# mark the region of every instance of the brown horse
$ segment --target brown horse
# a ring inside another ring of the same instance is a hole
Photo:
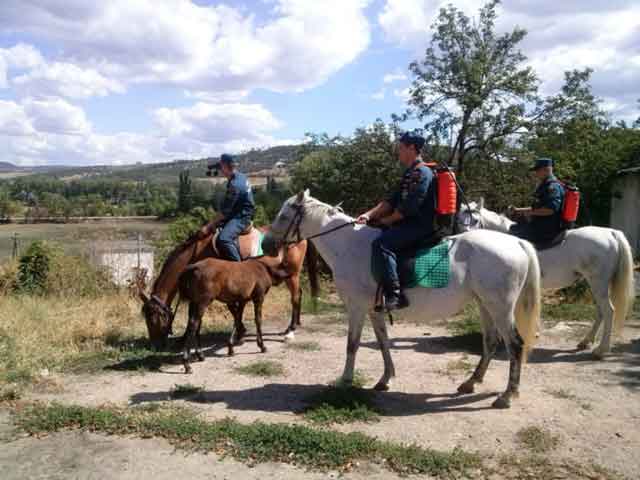
[[[196,344],[195,353],[198,360],[203,362],[204,358],[200,350],[200,331],[203,315],[210,304],[215,300],[225,303],[234,315],[234,328],[228,340],[228,354],[233,355],[233,345],[238,342],[237,333],[237,326],[242,324],[242,316],[247,302],[252,301],[254,306],[257,344],[261,352],[265,353],[267,349],[263,341],[261,324],[262,320],[262,306],[265,297],[272,285],[277,285],[290,275],[283,266],[281,258],[263,256],[239,262],[210,258],[205,259],[188,266],[180,276],[178,282],[181,301],[189,301],[189,316],[183,349],[183,363],[186,373],[193,372],[189,364],[191,346],[195,336]]]
[[[165,348],[168,335],[172,332],[172,326],[175,314],[171,306],[178,292],[178,278],[188,265],[206,258],[217,258],[218,254],[214,247],[214,241],[211,235],[200,239],[197,235],[193,235],[170,253],[152,287],[151,294],[147,295],[142,287],[138,290],[139,296],[143,303],[142,312],[147,325],[150,341],[157,350]],[[307,253],[313,257],[306,260],[311,285],[312,295],[317,296],[317,284],[315,253],[315,248],[310,248],[307,252],[307,242],[303,240],[286,248],[283,254],[283,266],[289,275],[285,282],[291,294],[292,313],[290,323],[285,333],[295,331],[296,326],[300,325],[300,313],[302,292],[300,286],[300,276]],[[254,228],[248,235],[239,236],[240,253],[243,259],[248,258],[255,249],[255,245],[259,238],[258,230]],[[236,327],[239,341],[246,331],[241,321]]]

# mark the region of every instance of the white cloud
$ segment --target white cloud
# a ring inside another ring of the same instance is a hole
[[[83,69],[71,63],[55,62],[48,64],[44,63],[27,73],[13,78],[12,83],[19,94],[25,96],[59,96],[82,99],[94,96],[106,96],[112,93],[123,93],[125,88],[119,81],[106,78],[94,69]]]
[[[39,65],[44,61],[39,51],[30,45],[20,43],[10,48],[0,48],[0,88],[6,88],[9,86],[8,81],[8,75],[9,69],[15,69],[19,70],[33,68]]]
[[[411,88],[407,87],[406,88],[396,89],[394,89],[393,93],[395,97],[399,98],[405,101],[405,102],[409,100],[410,96],[410,89]]]
[[[395,82],[407,80],[407,75],[401,72],[394,72],[396,73],[391,73],[384,75],[383,79],[383,83],[385,84],[389,84]]]
[[[175,158],[195,158],[218,155],[224,151],[237,152],[253,148],[295,143],[297,141],[277,139],[270,135],[272,131],[281,127],[282,123],[261,105],[238,103],[214,104],[200,102],[188,108],[159,108],[152,113],[156,128],[152,133],[136,134],[125,132],[107,135],[95,132],[82,109],[59,98],[36,99],[26,98],[20,102],[0,101],[0,148],[4,160],[23,165],[64,164],[113,164],[166,161]]]
[[[95,3],[77,0],[44,4],[38,1],[5,0],[0,4],[1,32],[25,32],[61,47],[62,61],[72,62],[80,67],[92,69],[104,77],[126,84],[132,82],[158,82],[178,85],[192,90],[209,92],[266,88],[278,91],[300,91],[323,83],[328,77],[353,60],[367,47],[370,37],[370,29],[364,10],[370,0],[326,0],[322,2],[311,2],[304,0],[279,0],[274,3],[272,15],[262,22],[229,6],[199,6],[188,0],[115,0]]]
[[[591,67],[595,70],[592,83],[596,94],[605,98],[607,105],[618,107],[609,110],[617,116],[622,103],[627,102],[630,96],[640,96],[637,85],[640,77],[640,53],[638,40],[640,33],[640,5],[632,0],[614,0],[610,2],[602,2],[595,0],[569,0],[562,2],[554,0],[541,0],[534,3],[522,0],[514,0],[501,4],[497,26],[498,31],[509,31],[517,25],[527,29],[529,33],[522,44],[523,50],[542,81],[542,92],[546,94],[557,92],[564,79],[564,71],[579,68]],[[414,50],[418,59],[430,38],[430,26],[435,19],[440,8],[448,4],[450,0],[387,0],[377,19],[389,42]],[[457,0],[454,5],[469,15],[477,16],[481,4],[473,0]]]
[[[383,100],[385,97],[386,94],[386,90],[387,89],[383,88],[378,91],[372,94],[371,97],[374,100]]]

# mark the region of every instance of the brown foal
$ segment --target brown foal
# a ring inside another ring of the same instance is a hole
[[[217,300],[227,305],[234,317],[234,327],[228,341],[228,354],[233,355],[233,345],[240,340],[238,330],[246,304],[250,301],[254,304],[257,344],[263,354],[267,350],[263,342],[261,325],[262,317],[262,306],[265,296],[272,285],[277,285],[291,275],[282,265],[281,258],[271,257],[259,257],[240,262],[233,262],[219,259],[209,258],[197,262],[187,267],[177,280],[181,301],[189,301],[188,323],[185,335],[183,358],[185,373],[192,373],[189,363],[191,346],[195,337],[196,342],[195,353],[197,361],[203,361],[204,357],[201,351],[200,332],[202,317],[212,301]]]

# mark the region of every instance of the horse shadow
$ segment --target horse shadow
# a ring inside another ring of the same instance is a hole
[[[302,414],[312,403],[314,397],[326,390],[336,388],[322,384],[307,385],[272,383],[263,386],[241,390],[200,391],[185,397],[180,396],[179,400],[200,404],[224,404],[228,410],[243,411]],[[477,412],[493,408],[485,401],[498,395],[499,392],[485,392],[466,395],[455,393],[433,394],[428,393],[380,392],[366,389],[381,416],[407,416],[453,412]],[[130,397],[130,404],[135,405],[150,402],[177,400],[171,391],[138,392]]]
[[[139,355],[135,352],[150,352],[150,343],[146,338],[140,337],[135,339],[111,341],[109,345],[120,350],[125,358],[117,363],[107,365],[103,369],[107,371],[148,371],[164,373],[178,373],[174,372],[163,371],[161,367],[168,366],[182,365],[182,350],[184,346],[183,337],[177,336],[169,338],[167,348],[162,351]],[[222,358],[227,356],[227,346],[230,332],[209,332],[201,335],[201,350],[205,358]],[[264,342],[284,343],[284,339],[278,337],[282,334],[278,332],[264,332],[263,336]],[[256,334],[248,334],[243,337],[243,344],[255,342]],[[250,354],[251,352],[243,353],[239,354]]]

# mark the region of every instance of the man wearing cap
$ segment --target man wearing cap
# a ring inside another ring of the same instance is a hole
[[[249,227],[254,216],[255,206],[251,186],[245,174],[236,170],[234,158],[228,154],[222,154],[219,162],[212,167],[216,173],[220,171],[227,179],[226,193],[220,211],[212,221],[202,227],[198,237],[203,238],[212,233],[221,224],[223,228],[218,236],[216,246],[222,257],[230,260],[241,261],[237,240],[239,235]]]
[[[561,216],[564,197],[564,188],[553,173],[553,160],[549,158],[538,158],[530,170],[534,171],[539,183],[533,195],[534,199],[531,207],[518,208],[510,207],[509,212],[518,219],[518,223],[511,227],[510,233],[534,243],[542,243],[549,242],[561,232],[563,225]]]
[[[397,256],[400,251],[414,246],[419,240],[426,238],[432,234],[435,205],[435,199],[433,189],[433,174],[430,168],[421,161],[420,154],[425,142],[424,138],[416,134],[407,132],[399,140],[397,147],[399,161],[406,169],[403,175],[398,189],[377,205],[357,218],[357,222],[363,224],[372,221],[391,228],[384,231],[372,244],[373,261],[380,266],[384,276],[383,285],[386,306],[389,311],[408,306],[408,301],[400,289],[397,261]]]

